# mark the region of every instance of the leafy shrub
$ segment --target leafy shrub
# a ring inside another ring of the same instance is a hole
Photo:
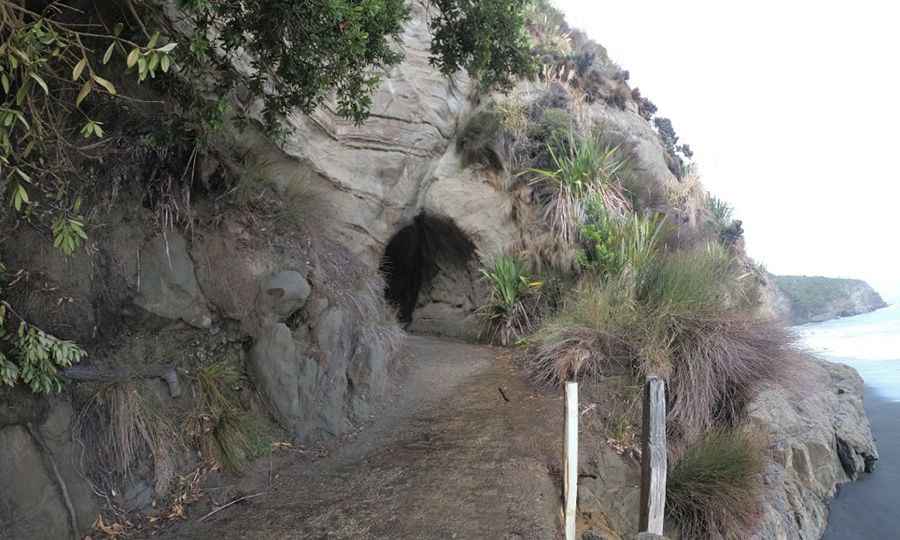
[[[532,0],[483,0],[476,2],[461,0],[429,0],[438,9],[428,22],[433,34],[431,49],[431,64],[439,69],[445,76],[451,76],[463,68],[478,79],[483,89],[498,88],[506,91],[514,85],[514,76],[530,76],[535,68],[531,53],[531,45],[525,27],[525,10]]]
[[[5,266],[0,262],[0,382],[12,387],[19,382],[26,384],[32,392],[44,394],[61,391],[62,381],[58,373],[59,369],[67,367],[79,362],[87,353],[73,342],[60,339],[21,319],[3,298],[4,288],[8,286],[4,282]],[[12,322],[7,319],[10,314],[20,320],[14,331],[9,331],[7,327]]]
[[[457,136],[456,143],[457,152],[461,154],[464,166],[479,165],[486,167],[498,172],[503,171],[504,167],[503,160],[499,152],[499,139],[502,132],[503,116],[495,110],[482,110],[472,116]]]
[[[713,224],[717,231],[723,230],[730,225],[733,220],[733,207],[725,201],[711,194],[707,194],[705,201],[707,210],[708,210]]]
[[[544,217],[562,244],[574,244],[579,228],[585,219],[585,204],[592,199],[600,200],[608,211],[621,214],[630,209],[629,203],[620,182],[619,176],[628,163],[620,154],[618,147],[605,146],[597,135],[581,137],[570,132],[565,152],[558,153],[549,148],[553,164],[550,169],[531,169],[535,177],[531,182],[546,190],[540,194],[544,200]]]
[[[86,176],[84,162],[98,155],[96,142],[83,139],[101,139],[106,134],[94,103],[117,98],[119,90],[112,81],[114,60],[121,60],[119,72],[126,72],[140,82],[169,71],[177,44],[160,36],[159,32],[139,38],[131,37],[120,22],[113,27],[97,24],[93,16],[59,2],[40,6],[3,2],[0,6],[4,22],[4,31],[0,48],[0,82],[4,95],[0,109],[0,187],[19,216],[51,226],[55,246],[70,256],[86,238],[77,190],[72,187],[80,177]]]
[[[693,152],[687,144],[678,144],[679,138],[675,131],[670,119],[662,117],[655,117],[653,121],[668,156],[668,165],[671,172],[680,180],[687,173],[688,169],[685,159],[690,160],[693,156]]]
[[[738,430],[717,430],[710,433],[696,444],[687,449],[683,456],[670,466],[666,489],[666,512],[668,517],[678,525],[683,538],[717,538],[738,539],[748,537],[760,512],[761,478],[765,464],[763,457],[765,449],[764,439],[760,435]]]
[[[491,267],[481,270],[481,274],[490,287],[490,300],[479,310],[486,320],[488,337],[491,341],[504,345],[509,345],[529,332],[539,315],[530,311],[534,304],[533,300],[541,286],[540,282],[531,280],[523,262],[516,256],[501,256],[496,258]]]
[[[663,228],[664,220],[660,215],[647,218],[632,214],[625,218],[611,216],[600,201],[593,200],[588,202],[586,223],[581,229],[581,236],[586,247],[580,252],[580,265],[603,278],[619,275],[628,272],[639,276],[644,270],[645,266],[653,260],[663,237]]]
[[[722,243],[727,246],[732,246],[743,237],[743,233],[742,222],[733,218],[733,207],[725,201],[708,193],[705,200],[707,210],[710,217],[710,221],[709,225]]]

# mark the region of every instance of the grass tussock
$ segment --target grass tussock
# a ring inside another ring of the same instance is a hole
[[[109,383],[96,392],[80,414],[76,430],[81,440],[97,449],[91,468],[92,476],[111,493],[118,491],[144,466],[152,467],[156,494],[162,494],[167,491],[176,473],[176,457],[185,446],[172,421],[163,414],[161,405],[153,393],[138,383]]]
[[[765,440],[761,435],[741,430],[718,430],[710,433],[690,448],[672,465],[668,474],[666,510],[668,517],[679,526],[682,538],[740,539],[748,537],[760,513],[761,476],[765,465]]]
[[[532,331],[534,325],[539,319],[539,314],[534,312],[539,303],[538,299],[542,283],[531,280],[524,263],[517,256],[498,256],[490,267],[481,270],[482,277],[490,287],[490,300],[480,308],[480,314],[485,320],[487,337],[491,342],[506,345],[514,343]]]
[[[193,437],[205,460],[233,472],[240,472],[254,455],[254,430],[248,414],[242,410],[233,394],[234,389],[240,384],[241,375],[237,368],[223,361],[201,367],[197,370],[195,388],[198,399],[197,409],[191,420]]]
[[[623,258],[623,266],[607,266],[615,271],[588,276],[572,294],[559,314],[545,321],[531,339],[530,369],[535,381],[556,385],[573,376],[590,377],[617,371],[625,365],[635,377],[655,373],[668,377],[669,429],[674,436],[688,440],[714,427],[735,425],[748,402],[763,383],[789,379],[794,351],[793,337],[780,324],[750,315],[743,302],[740,269],[727,250],[715,244],[672,253],[663,252],[657,239],[646,249],[632,249]],[[647,231],[635,226],[623,228],[635,237],[621,242],[638,244]]]
[[[634,353],[631,335],[637,324],[637,309],[626,290],[612,284],[608,286],[591,283],[585,283],[569,296],[557,315],[545,321],[529,340],[532,345],[529,366],[532,378],[538,383],[555,386],[574,378],[588,378],[600,376],[623,366],[630,366]]]

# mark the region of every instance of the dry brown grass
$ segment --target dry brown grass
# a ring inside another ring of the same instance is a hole
[[[738,423],[747,404],[765,383],[785,384],[797,379],[794,366],[798,355],[794,338],[780,323],[756,317],[735,300],[735,268],[719,249],[702,249],[694,252],[663,256],[643,266],[643,270],[584,283],[570,294],[560,313],[546,321],[530,341],[529,367],[532,377],[539,382],[555,385],[574,377],[588,380],[624,370],[635,376],[657,374],[666,377],[669,402],[668,429],[675,440],[690,440],[712,428],[732,426]]]
[[[84,443],[95,449],[94,458],[89,471],[96,482],[105,487],[107,492],[122,491],[122,487],[133,478],[141,464],[151,465],[155,482],[155,492],[159,495],[166,493],[176,475],[176,457],[186,448],[172,421],[164,415],[160,403],[150,390],[137,383],[126,382],[105,385],[91,398],[79,417],[76,431]]]
[[[530,341],[532,345],[530,353],[529,368],[532,379],[541,384],[557,386],[572,378],[592,379],[632,365],[635,355],[631,337],[635,325],[636,307],[625,288],[611,285],[585,283],[571,294],[558,315],[546,321]]]
[[[795,338],[779,323],[740,313],[725,313],[706,318],[681,317],[673,322],[668,332],[671,372],[668,378],[668,391],[669,395],[668,418],[671,429],[681,431],[686,438],[690,439],[716,427],[737,425],[747,404],[765,383],[784,383],[793,380],[792,372],[796,355]]]

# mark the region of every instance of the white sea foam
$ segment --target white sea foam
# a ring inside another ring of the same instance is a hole
[[[881,395],[891,400],[900,401],[900,305],[895,305],[865,315],[794,327],[794,331],[800,336],[802,344],[812,352],[828,360],[849,364],[860,372],[866,383],[874,388]]]

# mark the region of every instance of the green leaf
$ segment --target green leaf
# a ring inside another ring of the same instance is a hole
[[[49,91],[48,87],[46,83],[40,76],[33,72],[29,72],[29,76],[36,81],[43,90],[46,95],[49,95]]]
[[[1,82],[5,93],[8,94],[10,90],[10,83],[9,79],[5,73],[3,73],[0,77],[0,84]]]
[[[137,63],[139,58],[140,58],[141,52],[139,48],[134,48],[129,54],[126,60],[126,64],[128,68],[132,67]]]
[[[92,91],[93,82],[91,79],[87,79],[83,85],[76,99],[76,107],[79,107],[81,103],[88,95]]]
[[[102,62],[104,65],[108,63],[111,58],[112,54],[113,54],[116,43],[114,42],[109,45],[103,57]]]
[[[28,92],[29,80],[25,79],[27,80],[22,84],[17,92],[16,97],[16,105],[21,107],[24,103]]]
[[[150,58],[148,63],[148,67],[147,69],[150,74],[153,75],[155,70],[159,63],[159,54],[155,52],[150,54]]]
[[[147,45],[147,48],[150,49],[154,48],[159,39],[160,35],[160,31],[156,31],[153,35]]]
[[[116,88],[114,86],[111,82],[103,78],[96,75],[92,75],[93,80],[107,90],[110,94],[115,95],[117,94]]]
[[[167,54],[163,54],[160,61],[160,66],[163,72],[167,73],[171,64],[171,60],[169,56]]]
[[[88,61],[86,57],[84,57],[74,66],[72,74],[72,80],[77,81],[81,76],[85,67],[87,66]]]
[[[175,49],[177,45],[177,43],[175,42],[171,42],[162,47],[158,48],[157,50],[162,53],[168,53]]]
[[[23,114],[19,111],[12,111],[15,117],[23,126],[26,130],[30,130],[30,126],[26,120]],[[27,147],[25,154],[27,155],[30,151]],[[29,143],[29,146],[33,144],[34,140]]]
[[[141,77],[140,81],[144,79],[143,78],[146,74],[147,67],[148,63],[145,56],[141,56],[138,60],[138,66],[139,74]]]

